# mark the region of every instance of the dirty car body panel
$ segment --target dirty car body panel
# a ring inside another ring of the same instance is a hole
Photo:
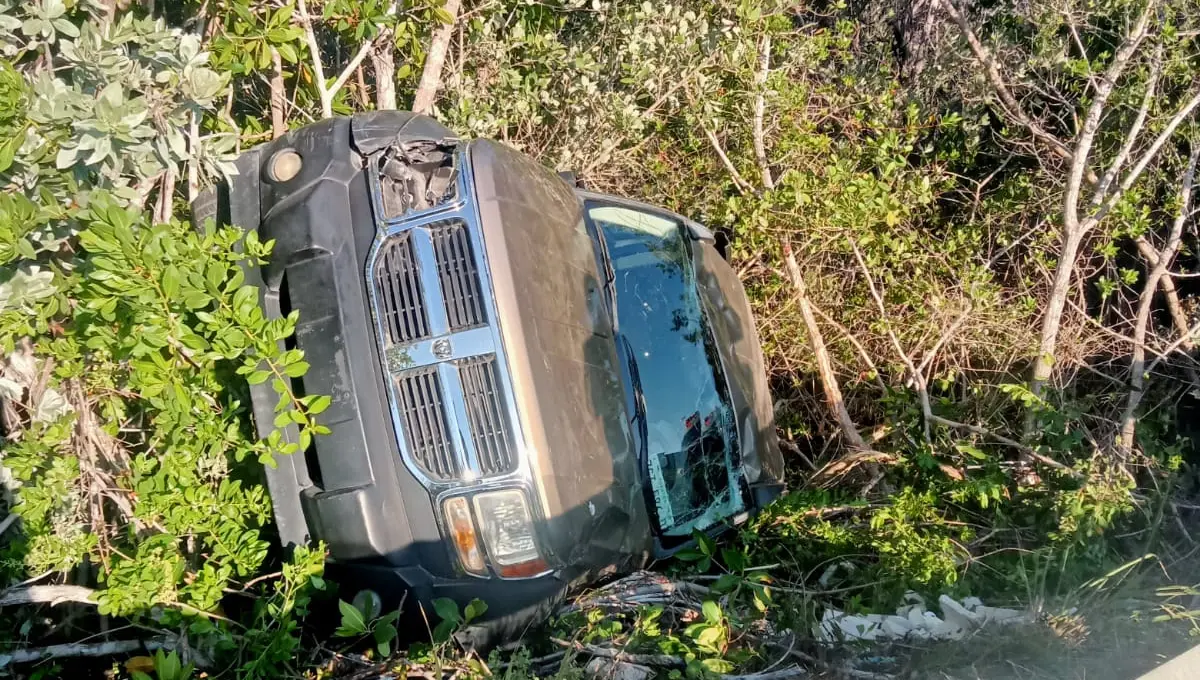
[[[334,567],[352,587],[371,587],[393,598],[408,592],[427,607],[437,597],[485,600],[501,634],[548,612],[571,587],[640,566],[685,544],[692,529],[715,531],[743,518],[781,491],[782,471],[762,359],[747,300],[735,275],[712,246],[710,232],[684,218],[640,203],[583,192],[517,151],[488,140],[463,141],[429,118],[401,112],[380,112],[324,121],[295,131],[243,155],[218,204],[218,217],[276,242],[269,262],[248,273],[270,318],[300,312],[294,343],[312,367],[291,386],[301,394],[329,394],[333,403],[318,419],[332,432],[264,470],[284,546],[325,541]],[[705,400],[660,384],[659,336],[681,332],[700,361]],[[724,499],[687,520],[664,522],[675,488]],[[652,333],[638,315],[645,306],[678,298],[685,302],[678,324]],[[264,436],[271,431],[276,397],[269,386],[252,386],[254,415]],[[683,479],[684,464],[698,455],[723,462],[714,476]],[[620,286],[633,280],[659,290],[657,298],[621,297]],[[297,154],[302,162],[294,176],[280,171],[283,154]]]

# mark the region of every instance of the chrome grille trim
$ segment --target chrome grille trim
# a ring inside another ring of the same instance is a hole
[[[428,209],[410,212],[398,217],[385,217],[378,175],[366,173],[378,233],[364,268],[381,363],[388,376],[386,394],[401,458],[408,471],[438,499],[469,489],[520,487],[538,499],[522,432],[493,299],[489,265],[474,195],[468,147],[456,151],[456,188],[450,201]],[[390,280],[377,275],[392,250],[406,257],[408,290],[419,290],[424,326],[401,334],[389,314],[404,321],[393,300],[408,300],[389,288]],[[490,361],[490,375],[479,377],[462,365]],[[545,509],[536,503],[536,515]],[[486,382],[468,384],[478,378]]]
[[[460,473],[458,461],[454,454],[448,434],[450,430],[446,417],[446,406],[436,368],[424,368],[401,373],[394,378],[404,421],[404,432],[409,450],[415,461],[430,478],[444,481],[456,479]]]
[[[388,344],[401,344],[428,337],[429,325],[413,245],[413,240],[408,233],[387,241],[380,250],[376,263],[374,278],[376,288],[379,292],[380,311]]]
[[[430,226],[430,232],[436,257],[449,329],[453,332],[480,326],[485,323],[479,277],[467,230],[462,222],[446,222]]]
[[[514,469],[515,461],[510,425],[504,413],[494,355],[484,355],[459,362],[458,368],[463,389],[465,405],[473,442],[482,472],[486,476],[502,474]]]

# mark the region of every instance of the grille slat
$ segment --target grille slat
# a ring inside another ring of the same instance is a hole
[[[408,234],[403,234],[385,243],[378,259],[375,275],[381,306],[381,312],[387,337],[390,344],[408,343],[429,336],[429,326],[412,241]]]
[[[471,248],[467,229],[460,223],[449,223],[430,230],[436,256],[444,303],[450,330],[457,331],[479,326],[485,323],[482,307],[482,297],[478,272]]]
[[[511,471],[515,467],[514,448],[508,421],[504,413],[498,385],[497,369],[494,355],[486,355],[461,362],[459,368],[470,429],[482,473],[486,476],[501,474]]]
[[[406,438],[411,455],[420,467],[435,480],[452,480],[459,476],[460,470],[447,434],[449,428],[446,420],[445,405],[435,368],[404,372],[396,377]]]

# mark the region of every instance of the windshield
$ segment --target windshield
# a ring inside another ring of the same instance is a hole
[[[605,240],[612,268],[616,324],[632,351],[644,400],[648,474],[660,531],[676,537],[705,528],[743,509],[735,471],[738,458],[735,426],[718,355],[706,323],[697,290],[685,233],[678,221],[621,206],[592,203],[587,212]]]

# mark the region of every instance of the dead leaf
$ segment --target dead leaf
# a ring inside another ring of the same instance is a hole
[[[140,672],[149,674],[154,672],[155,666],[153,658],[148,656],[136,656],[127,660],[124,664],[125,668],[129,673]]]

